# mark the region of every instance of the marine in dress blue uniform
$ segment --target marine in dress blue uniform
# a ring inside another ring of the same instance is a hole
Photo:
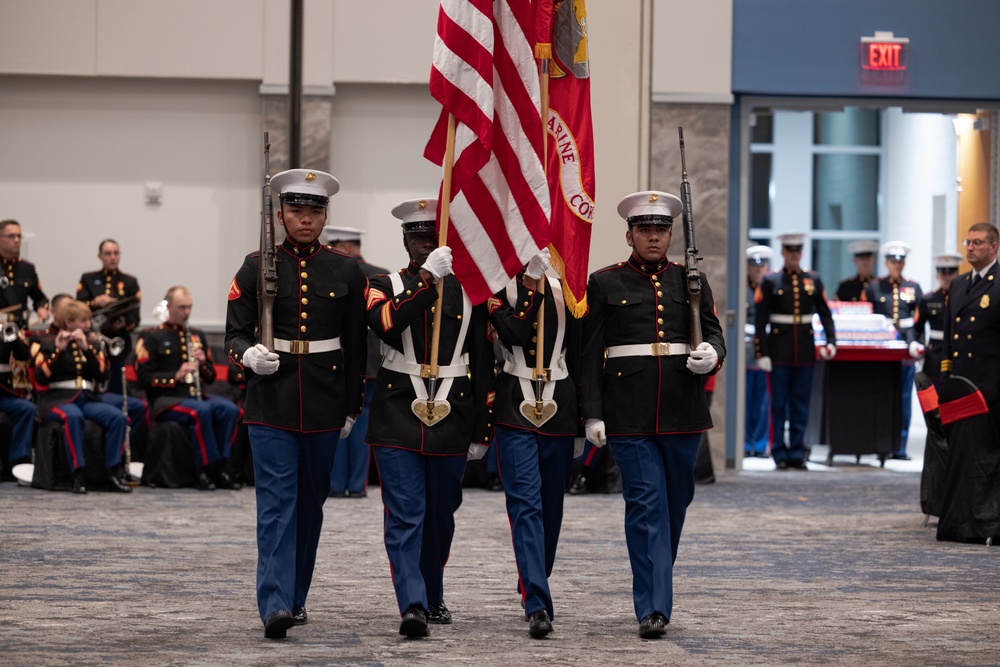
[[[888,271],[888,275],[870,283],[867,289],[867,298],[873,305],[873,312],[889,319],[897,330],[899,339],[907,343],[911,359],[902,361],[902,425],[899,451],[892,452],[891,459],[910,460],[906,450],[910,420],[912,416],[913,387],[916,368],[914,360],[924,357],[924,345],[917,340],[917,330],[914,325],[917,307],[923,295],[919,284],[902,276],[906,258],[911,249],[908,243],[892,240],[882,246]]]
[[[954,253],[942,253],[934,256],[933,260],[939,285],[937,290],[924,294],[918,305],[915,317],[915,326],[917,334],[917,340],[925,345],[923,372],[928,375],[934,385],[939,388],[941,383],[941,367],[946,310],[951,283],[956,276],[963,260],[961,255]]]
[[[841,282],[838,286],[834,296],[834,300],[855,302],[860,301],[867,301],[867,295],[866,290],[869,284],[875,279],[874,272],[874,266],[875,256],[879,249],[878,243],[873,240],[858,240],[848,244],[848,250],[852,255],[857,271],[856,275]]]
[[[366,440],[374,449],[385,510],[384,540],[401,618],[399,633],[409,637],[426,636],[428,623],[451,623],[452,616],[444,601],[443,575],[454,533],[454,513],[462,502],[462,478],[468,457],[483,457],[491,439],[494,390],[494,355],[488,332],[486,303],[474,307],[456,278],[451,275],[451,249],[440,247],[434,229],[437,202],[433,199],[415,199],[399,203],[391,213],[402,222],[403,242],[411,261],[400,272],[371,278],[367,301],[367,324],[382,341],[383,359],[378,374]],[[432,342],[432,326],[438,304],[436,282],[444,280],[437,378],[432,397],[429,379]],[[427,412],[428,398],[434,398],[433,412]]]
[[[11,361],[27,362],[31,357],[28,343],[22,330],[11,328],[10,335],[0,339],[0,359],[5,363],[0,363],[0,411],[7,415],[11,423],[11,438],[8,456],[10,467],[23,463],[30,463],[34,438],[36,407],[34,403],[27,399],[14,388]]]
[[[204,331],[187,326],[193,303],[190,293],[185,287],[176,286],[169,289],[166,295],[167,320],[158,327],[143,332],[136,346],[135,365],[139,386],[144,389],[151,403],[154,419],[161,421],[176,421],[189,430],[198,488],[210,491],[216,487],[235,489],[240,487],[223,468],[235,438],[241,410],[235,403],[219,396],[206,394],[203,389],[216,380],[215,364]]]
[[[495,404],[495,437],[493,447],[505,496],[519,578],[518,584],[531,637],[543,637],[551,632],[554,610],[548,579],[553,569],[563,514],[564,497],[571,478],[575,437],[584,435],[579,415],[578,384],[583,323],[571,316],[564,302],[560,280],[543,275],[549,264],[549,253],[546,248],[502,291],[488,300],[490,320],[502,346],[503,366],[497,377],[497,400]],[[536,381],[539,310],[544,302],[542,382]],[[539,281],[545,280],[544,294],[539,292]]]
[[[970,227],[965,240],[967,261],[971,264],[973,270],[957,277],[951,282],[946,313],[942,353],[942,380],[946,380],[951,374],[967,378],[977,386],[985,399],[994,422],[1000,427],[1000,375],[997,371],[1000,366],[1000,268],[996,262],[999,237],[997,227],[988,223],[976,223]]]
[[[16,221],[10,219],[0,221],[0,307],[13,313],[17,324],[23,329],[27,328],[31,308],[35,309],[39,322],[49,319],[49,307],[48,299],[41,288],[40,281],[34,264],[20,258],[22,235],[21,225]],[[29,309],[29,299],[32,305]]]
[[[778,469],[807,469],[806,458],[807,452],[804,440],[816,353],[812,323],[814,312],[819,315],[826,338],[826,345],[819,350],[822,357],[831,360],[836,353],[836,338],[832,314],[827,304],[824,286],[818,274],[801,268],[800,263],[805,234],[792,233],[779,236],[784,260],[783,268],[764,277],[755,292],[756,322],[754,339],[755,353],[759,366],[770,374],[771,412],[774,437],[771,453]],[[783,436],[787,422],[789,433],[788,440]]]
[[[375,387],[375,378],[381,361],[380,340],[370,329],[368,335],[368,357],[363,408],[349,435],[338,444],[331,476],[331,497],[361,498],[366,496],[369,471],[370,450],[365,441],[372,399]],[[324,229],[325,242],[332,247],[356,258],[363,272],[369,279],[376,275],[387,273],[387,269],[367,263],[361,255],[361,244],[364,231],[353,227],[327,225]]]
[[[102,262],[102,270],[82,274],[77,287],[76,299],[87,304],[94,314],[94,328],[110,338],[120,338],[124,344],[120,353],[111,356],[111,373],[108,389],[111,393],[121,394],[125,392],[122,380],[122,369],[133,348],[132,334],[140,324],[141,291],[137,278],[119,270],[120,245],[112,239],[104,239],[99,245],[98,257]]]
[[[625,534],[632,568],[634,607],[641,637],[661,637],[670,618],[673,599],[672,570],[687,509],[695,492],[694,470],[701,432],[713,426],[704,387],[706,375],[718,372],[727,352],[708,281],[702,273],[700,317],[704,341],[692,351],[690,344],[691,317],[684,267],[667,259],[673,221],[681,214],[681,202],[675,195],[647,190],[629,195],[620,201],[617,212],[628,221],[626,240],[633,251],[627,260],[597,271],[590,276],[587,291],[589,313],[585,319],[581,378],[582,408],[587,439],[597,446],[609,442],[621,472],[625,512]]]
[[[766,458],[770,435],[770,399],[766,373],[759,368],[754,352],[755,314],[754,292],[762,277],[768,272],[773,252],[769,246],[757,245],[746,248],[747,266],[747,307],[745,331],[745,342],[747,346],[746,363],[746,389],[745,456]]]
[[[225,346],[230,360],[244,371],[247,381],[245,415],[253,456],[257,510],[257,602],[267,638],[283,638],[289,626],[308,622],[305,605],[312,577],[338,437],[347,436],[362,406],[367,350],[364,310],[366,278],[355,259],[321,244],[318,238],[326,221],[328,199],[339,190],[339,182],[328,173],[296,168],[272,176],[271,189],[280,195],[279,220],[287,236],[277,249],[277,291],[273,309],[274,351],[259,344],[258,286],[260,253],[249,254],[230,285]]]
[[[41,392],[37,400],[39,412],[43,418],[60,424],[60,435],[66,449],[68,465],[73,472],[73,493],[87,493],[84,478],[85,459],[83,433],[85,418],[94,421],[105,430],[105,463],[113,491],[130,492],[131,488],[122,477],[121,465],[128,419],[122,412],[101,400],[98,386],[107,381],[110,368],[105,347],[93,333],[88,334],[90,323],[90,308],[79,302],[71,302],[60,309],[60,331],[53,335],[43,334],[33,337],[30,350],[33,361],[35,386]]]

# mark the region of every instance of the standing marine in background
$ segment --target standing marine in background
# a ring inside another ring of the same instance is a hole
[[[939,389],[941,381],[941,365],[943,349],[944,323],[951,283],[956,276],[964,258],[956,253],[944,253],[934,255],[933,260],[939,285],[937,290],[924,294],[916,310],[915,319],[916,339],[925,345],[925,351],[923,371]]]
[[[29,298],[39,321],[47,321],[50,315],[48,299],[42,290],[34,264],[21,258],[22,232],[21,225],[15,220],[9,219],[0,221],[0,308],[14,313],[16,322],[21,329],[27,329],[30,311],[28,304]]]
[[[770,374],[772,427],[774,434],[771,452],[778,470],[793,469],[807,470],[805,436],[816,356],[813,327],[813,314],[818,313],[827,341],[819,350],[820,357],[828,361],[836,355],[836,337],[834,324],[823,284],[818,273],[801,268],[801,260],[806,234],[789,232],[778,237],[782,245],[783,268],[763,277],[755,292],[755,323],[754,346],[758,367]],[[789,433],[787,440],[784,433],[787,423]]]
[[[834,299],[840,301],[867,301],[868,297],[866,291],[870,283],[875,280],[874,269],[875,256],[879,249],[878,241],[870,240],[859,240],[848,244],[847,248],[852,255],[857,271],[856,275],[843,281],[839,284],[835,293]]]
[[[767,375],[759,366],[754,353],[755,317],[756,312],[754,294],[764,275],[768,273],[773,252],[769,246],[757,245],[746,248],[747,268],[747,308],[745,329],[746,359],[746,391],[745,456],[766,458],[770,435],[770,404]]]

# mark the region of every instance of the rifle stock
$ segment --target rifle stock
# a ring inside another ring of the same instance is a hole
[[[701,287],[700,272],[698,266],[699,259],[695,239],[691,187],[687,176],[683,127],[678,127],[682,174],[681,194],[683,225],[685,248],[685,266],[686,284],[689,301],[691,322],[690,329],[690,344],[693,349],[703,341],[702,330],[700,316]]]
[[[276,250],[274,235],[273,203],[270,183],[269,156],[269,140],[268,133],[264,132],[264,182],[262,196],[262,207],[258,291],[260,338],[260,343],[270,351],[274,351],[273,310],[277,287]]]

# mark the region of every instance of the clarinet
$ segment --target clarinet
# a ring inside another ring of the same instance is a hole
[[[126,482],[131,485],[138,485],[138,480],[133,477],[130,470],[131,460],[130,434],[131,428],[128,410],[127,395],[127,383],[125,366],[121,368],[122,391],[122,413],[125,417],[126,421],[126,427],[124,443],[124,455],[123,476]]]
[[[201,401],[202,399],[201,383],[200,378],[200,370],[197,365],[196,368],[192,374],[191,373],[192,379],[188,382],[193,382],[195,392],[196,400]],[[185,324],[184,329],[187,347],[189,351],[189,358],[192,358],[192,353],[194,349],[193,342],[188,324]]]

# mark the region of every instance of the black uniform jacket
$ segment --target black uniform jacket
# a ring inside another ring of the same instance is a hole
[[[33,376],[35,387],[39,392],[36,401],[40,414],[47,415],[54,406],[75,401],[82,390],[91,401],[100,400],[99,394],[95,391],[80,388],[49,388],[52,383],[67,381],[91,381],[95,386],[105,384],[110,379],[110,367],[107,353],[101,348],[92,346],[82,349],[72,339],[62,351],[55,346],[56,335],[48,332],[32,337],[30,347],[34,370]]]
[[[667,260],[655,265],[645,263],[633,254],[629,260],[594,272],[590,277],[587,290],[589,312],[584,321],[583,360],[580,379],[583,419],[603,419],[608,435],[644,435],[697,432],[711,428],[712,422],[704,389],[705,376],[694,374],[685,367],[688,355],[605,357],[606,348],[619,345],[690,342],[690,307],[686,290],[684,266]],[[701,274],[700,314],[703,339],[715,348],[719,361],[712,375],[721,367],[727,353],[721,326],[715,312],[714,298],[705,276]]]
[[[578,379],[580,375],[580,360],[582,349],[582,321],[575,319],[563,305],[565,328],[562,345],[565,350],[565,364],[570,376],[556,382],[552,399],[557,405],[557,412],[539,428],[524,418],[520,411],[521,403],[526,399],[519,378],[501,371],[497,375],[497,398],[494,409],[495,423],[551,435],[583,436],[582,423],[579,417]],[[506,289],[488,300],[490,321],[508,355],[512,355],[512,347],[521,346],[524,356],[517,357],[523,362],[527,359],[528,368],[535,368],[537,316],[542,301],[537,292],[523,286],[523,272],[515,278],[517,289],[516,307],[510,306]],[[558,331],[558,314],[550,283],[546,283],[544,334],[544,368],[552,368],[562,350],[553,351]],[[533,392],[536,382],[528,380]],[[534,400],[534,394],[529,394],[528,398]]]
[[[114,329],[110,327],[111,321],[102,329],[102,333],[111,336],[121,336],[126,344],[123,355],[127,355],[132,348],[132,342],[129,334],[137,328],[141,320],[141,292],[137,278],[129,274],[116,270],[110,272],[102,270],[83,274],[77,287],[76,299],[84,302],[93,310],[99,310],[93,303],[94,299],[101,295],[107,295],[117,299],[136,297],[132,304],[124,313],[124,328]]]
[[[10,342],[0,341],[0,363],[9,364],[14,360],[25,362],[30,358],[29,346],[25,338],[23,331],[19,331],[17,338]],[[23,397],[21,393],[15,390],[13,386],[13,374],[11,370],[0,371],[0,389],[8,394],[19,397]]]
[[[860,301],[867,301],[868,297],[866,293],[866,289],[872,280],[871,278],[864,278],[856,275],[843,281],[838,285],[835,295],[834,300],[855,302]]]
[[[468,375],[455,377],[447,398],[452,410],[447,417],[429,428],[411,411],[411,404],[417,397],[410,376],[382,366],[378,372],[366,440],[369,444],[399,447],[427,454],[448,455],[466,454],[471,443],[488,444],[492,435],[493,407],[495,381],[493,348],[488,333],[486,303],[472,308],[472,316],[462,349],[468,356]],[[416,265],[412,262],[400,272],[405,291],[396,297],[388,274],[371,278],[367,302],[368,324],[385,345],[403,354],[402,332],[410,329],[417,364],[429,364],[437,287],[423,280]],[[463,290],[455,277],[447,275],[444,279],[444,304],[439,343],[439,366],[451,365],[463,317]]]
[[[923,295],[920,285],[914,281],[903,279],[895,281],[888,277],[883,277],[871,282],[867,289],[867,298],[873,305],[873,313],[884,315],[897,326],[900,339],[908,343],[918,340],[915,326],[901,326],[901,321],[914,319],[919,302]]]
[[[756,310],[754,343],[757,358],[770,357],[773,364],[801,366],[814,364],[816,355],[812,321],[812,314],[818,312],[828,344],[836,344],[835,327],[822,282],[817,272],[783,269],[764,276],[755,292],[755,304]],[[798,323],[771,323],[771,314],[798,317]]]
[[[963,274],[952,280],[946,311],[942,357],[942,371],[950,370],[952,374],[967,378],[978,387],[987,401],[1000,401],[1000,314],[1000,264],[994,263],[987,275],[972,286],[970,273]],[[947,361],[951,361],[951,369],[947,368]]]
[[[276,373],[260,377],[246,367],[247,389],[244,423],[260,424],[297,432],[315,432],[341,429],[347,415],[358,415],[362,405],[367,354],[364,310],[367,281],[356,259],[317,242],[302,247],[287,238],[278,248],[276,264],[278,277],[277,292],[273,308],[274,338],[286,340],[319,341],[340,338],[340,350],[305,354],[279,352],[280,364]],[[258,342],[258,299],[257,294],[259,252],[247,256],[230,287],[227,318],[226,351],[232,361],[242,369],[243,352]]]
[[[185,399],[198,397],[197,384],[203,388],[216,380],[216,373],[207,339],[201,330],[189,328],[187,334],[184,327],[165,322],[159,327],[143,331],[136,346],[135,365],[139,386],[144,389],[155,416]],[[199,365],[199,372],[196,383],[194,376],[182,378],[179,382],[174,376],[184,362],[191,360],[192,346],[203,348],[207,360]]]
[[[367,338],[368,342],[368,354],[366,370],[366,379],[374,380],[381,364],[380,339],[369,329]],[[369,264],[359,257],[358,259],[359,264],[366,277],[370,280],[374,275],[384,275],[388,273],[388,269]]]
[[[28,318],[28,299],[31,299],[33,310],[37,309],[48,304],[48,299],[42,291],[34,264],[21,259],[9,260],[3,257],[0,261],[0,268],[3,272],[0,276],[0,309],[18,304],[23,308],[15,314],[21,328],[25,328]]]
[[[926,334],[925,351],[923,372],[932,378],[936,380],[940,377],[940,366],[942,357],[944,324],[949,292],[939,289],[933,292],[924,294],[918,305],[916,313],[916,340],[924,343]]]

